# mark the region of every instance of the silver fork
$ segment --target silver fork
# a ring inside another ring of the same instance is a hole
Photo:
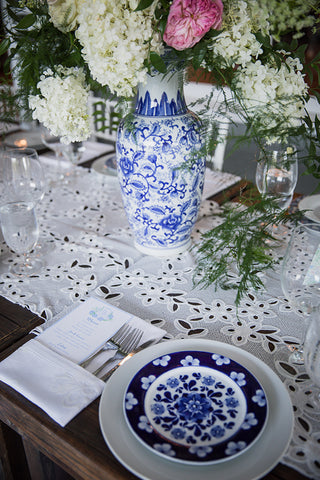
[[[122,337],[121,344],[119,341],[117,353],[119,353],[124,356],[126,356],[130,353],[136,348],[137,348],[143,335],[143,331],[137,328],[130,328],[130,331],[128,330],[127,334]],[[114,357],[110,358],[100,366],[92,373],[96,376],[110,363],[114,360]]]
[[[105,342],[105,344],[79,364],[82,368],[86,368],[92,360],[98,356],[101,352],[110,349],[116,349],[118,350],[122,343],[131,333],[135,328],[127,324],[124,324],[113,336],[112,338]]]

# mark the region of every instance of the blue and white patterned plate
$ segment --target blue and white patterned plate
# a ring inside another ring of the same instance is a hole
[[[226,460],[240,454],[253,444],[263,430],[267,416],[267,402],[264,391],[256,378],[245,368],[236,362],[219,354],[197,351],[183,351],[168,354],[150,361],[133,377],[125,393],[124,406],[125,419],[136,437],[145,445],[158,454],[175,461],[198,463],[212,463]]]

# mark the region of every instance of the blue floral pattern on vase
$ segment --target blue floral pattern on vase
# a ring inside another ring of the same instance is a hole
[[[257,379],[245,368],[227,357],[205,352],[176,352],[154,359],[146,365],[134,376],[126,392],[124,405],[125,417],[130,428],[139,440],[160,455],[165,455],[176,461],[196,463],[210,463],[223,460],[242,453],[258,438],[264,427],[267,416],[267,401],[263,390]]]
[[[148,89],[148,84],[138,95],[135,113],[130,114],[122,120],[118,129],[117,148],[118,177],[120,183],[125,210],[134,235],[136,247],[145,253],[157,255],[165,255],[185,250],[189,246],[191,232],[196,221],[201,200],[205,169],[205,160],[200,152],[203,145],[200,120],[186,109],[182,88],[170,89],[170,81],[163,83],[152,77],[153,88]],[[168,84],[169,94],[163,90]],[[155,89],[155,82],[160,88]],[[172,82],[176,85],[174,77]]]

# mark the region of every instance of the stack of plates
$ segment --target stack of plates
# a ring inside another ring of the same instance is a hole
[[[208,340],[176,340],[155,345],[137,354],[116,371],[107,383],[100,402],[100,425],[105,441],[118,460],[140,478],[156,480],[176,479],[187,480],[210,480],[215,476],[221,480],[235,479],[244,480],[259,478],[275,466],[288,446],[292,434],[293,416],[290,398],[283,384],[274,372],[255,357],[236,347]]]

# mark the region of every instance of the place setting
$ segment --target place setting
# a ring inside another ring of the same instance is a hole
[[[110,370],[114,371],[127,356],[130,358],[137,348],[143,348],[162,339],[166,332],[129,313],[119,309],[104,301],[90,296],[86,301],[74,306],[60,318],[54,318],[49,325],[40,326],[33,332],[36,336],[23,345],[0,363],[0,380],[8,384],[38,406],[60,425],[64,426],[82,410],[101,394]]]
[[[261,361],[252,355],[236,347],[219,342],[198,339],[190,340],[185,339],[161,342],[138,353],[114,373],[107,382],[100,401],[99,416],[101,429],[105,440],[114,455],[131,471],[141,478],[153,480],[174,478],[181,479],[211,479],[213,474],[224,480],[231,479],[259,478],[276,464],[286,449],[291,438],[293,426],[293,414],[289,395],[277,375]],[[255,460],[259,454],[259,466]]]

